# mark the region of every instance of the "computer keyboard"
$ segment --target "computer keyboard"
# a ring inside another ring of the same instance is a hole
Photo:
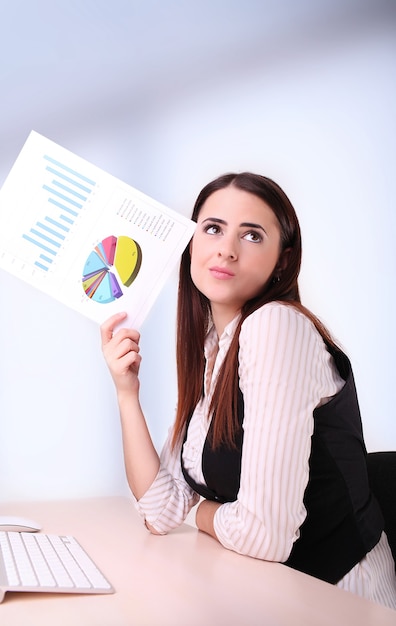
[[[0,603],[3,599],[6,591],[52,592],[57,593],[86,593],[90,594],[113,593],[114,589],[75,538],[71,536],[55,535],[37,533],[0,531]]]

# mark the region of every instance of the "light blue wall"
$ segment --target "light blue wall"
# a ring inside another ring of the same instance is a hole
[[[365,21],[358,11],[347,19],[305,31],[279,14],[274,35],[264,2],[246,2],[239,31],[234,2],[226,30],[220,14],[211,29],[209,47],[217,32],[222,33],[221,52],[211,63],[199,46],[180,59],[177,54],[178,44],[186,50],[187,34],[181,43],[174,36],[184,28],[173,25],[171,43],[178,72],[154,72],[161,49],[144,58],[152,80],[144,84],[135,62],[128,75],[128,58],[112,81],[103,46],[108,45],[108,65],[115,63],[112,44],[128,33],[122,18],[106,30],[107,40],[97,38],[98,54],[88,51],[80,65],[85,73],[89,65],[96,81],[92,100],[85,91],[78,110],[70,69],[79,74],[78,58],[73,58],[73,40],[50,42],[60,58],[69,45],[72,62],[65,79],[70,81],[70,103],[52,94],[55,65],[43,52],[39,61],[40,89],[47,90],[48,103],[28,100],[36,86],[29,76],[29,37],[13,68],[10,56],[1,71],[8,81],[7,102],[15,98],[15,110],[0,118],[0,183],[4,179],[31,127],[188,216],[198,190],[210,179],[225,171],[250,169],[271,176],[282,185],[296,207],[302,225],[304,250],[301,284],[304,303],[320,316],[345,347],[353,362],[359,392],[368,449],[396,449],[396,423],[392,398],[395,384],[394,356],[396,349],[394,284],[396,265],[394,243],[396,235],[395,196],[396,25],[393,13],[382,19],[379,11]],[[0,329],[0,499],[53,498],[126,493],[119,423],[113,387],[101,355],[98,328],[91,322],[1,271]],[[174,353],[174,333],[177,278],[174,274],[142,328],[142,401],[158,449],[172,420],[176,401]],[[161,15],[152,14],[153,31],[146,20],[146,36],[139,39],[155,49]],[[81,23],[88,27],[94,2],[79,2]],[[223,33],[245,35],[235,47]],[[62,27],[52,7],[49,24]],[[202,4],[208,14],[217,3]],[[68,3],[69,18],[78,4]],[[140,3],[130,3],[137,17]],[[263,37],[259,36],[258,19],[263,23]],[[251,31],[246,17],[251,4]],[[176,17],[176,3],[168,2]],[[28,36],[34,41],[34,23]],[[120,13],[127,4],[118,2]],[[42,2],[48,10],[54,4]],[[204,31],[199,35],[205,47]],[[191,29],[194,15],[187,21]]]

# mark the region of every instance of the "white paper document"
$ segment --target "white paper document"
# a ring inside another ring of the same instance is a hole
[[[32,130],[0,192],[0,267],[98,323],[102,322],[116,312],[124,311],[128,313],[127,325],[139,328],[163,286],[178,263],[195,230],[195,223]]]

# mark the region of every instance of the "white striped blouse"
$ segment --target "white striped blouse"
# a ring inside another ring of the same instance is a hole
[[[242,325],[239,343],[239,380],[244,399],[244,433],[240,485],[237,501],[220,505],[215,515],[214,528],[217,538],[224,547],[259,559],[282,562],[287,560],[306,515],[303,499],[309,476],[309,461],[314,409],[324,403],[341,389],[344,383],[320,335],[307,317],[292,307],[276,302],[266,305],[249,316]],[[162,451],[160,469],[154,483],[137,504],[138,511],[158,532],[165,533],[181,524],[199,497],[185,481],[181,470],[180,449],[172,451],[170,447],[170,433]],[[232,339],[238,321],[236,317],[226,328],[219,341],[212,326],[205,343],[206,365],[204,383],[205,394],[194,412],[183,449],[184,465],[191,477],[199,484],[205,483],[202,471],[202,452],[210,422],[209,407],[215,381]],[[384,534],[380,544],[340,582],[339,586],[396,608],[396,583],[393,560]]]

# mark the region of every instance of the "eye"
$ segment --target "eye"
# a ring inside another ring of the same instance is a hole
[[[204,232],[210,235],[216,235],[220,233],[221,231],[221,229],[219,225],[214,223],[209,223],[204,226]]]
[[[243,239],[250,241],[254,243],[259,243],[263,241],[263,237],[262,236],[259,232],[253,231],[249,231],[243,235]]]

